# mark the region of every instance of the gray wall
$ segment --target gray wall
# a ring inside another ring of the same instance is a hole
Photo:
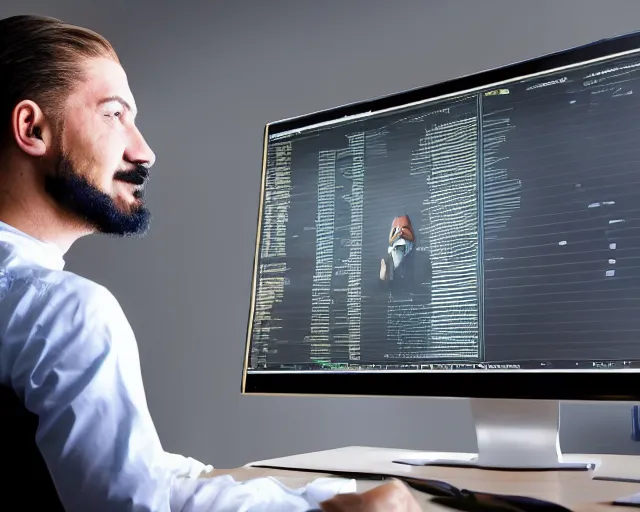
[[[120,53],[140,108],[140,126],[159,157],[148,196],[155,215],[152,232],[145,240],[117,240],[95,237],[79,242],[68,255],[68,268],[108,286],[120,300],[138,336],[149,405],[166,448],[225,468],[258,459],[353,444],[448,450],[474,450],[475,444],[467,403],[432,400],[253,398],[239,396],[249,296],[262,145],[262,128],[266,122],[381,95],[517,61],[640,28],[640,3],[636,0],[398,0],[253,0],[160,2],[111,0],[99,3],[76,0],[2,0],[0,17],[26,12],[52,15],[97,29],[111,39]],[[563,408],[562,440],[565,451],[640,453],[630,438],[630,407],[615,405],[582,405]],[[220,240],[231,235],[238,250],[236,258],[226,262],[220,250]]]

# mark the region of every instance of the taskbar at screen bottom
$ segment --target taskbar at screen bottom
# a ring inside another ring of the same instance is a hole
[[[389,364],[366,364],[361,362],[341,363],[336,362],[310,363],[292,363],[249,368],[247,373],[273,373],[292,372],[296,373],[359,372],[390,372],[407,371],[411,372],[430,371],[513,371],[522,370],[545,371],[572,371],[627,370],[640,369],[640,360],[605,360],[597,361],[555,360],[547,361],[471,362],[408,362]]]

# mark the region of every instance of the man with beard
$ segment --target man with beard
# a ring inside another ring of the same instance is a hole
[[[418,251],[416,247],[416,236],[409,215],[402,215],[394,218],[389,235],[386,257],[381,260],[379,278],[382,286],[389,294],[387,312],[387,340],[395,342],[398,352],[393,354],[393,358],[417,357],[423,352],[429,335],[429,307],[431,299],[431,288],[432,270],[429,252]]]
[[[11,501],[7,491],[16,489],[21,508],[76,511],[212,511],[267,506],[284,511],[318,504],[305,493],[294,493],[265,478],[256,485],[240,485],[228,477],[197,478],[212,468],[193,459],[164,452],[147,407],[134,334],[117,300],[106,288],[63,269],[65,253],[78,238],[97,232],[121,236],[143,234],[148,230],[150,216],[143,199],[143,190],[155,157],[136,125],[136,105],[125,74],[111,45],[99,34],[46,17],[20,16],[0,20],[0,262],[0,385],[2,389],[0,435],[2,462],[3,501]],[[335,495],[330,490],[322,510],[381,510],[393,503],[403,503],[397,510],[420,510],[406,487],[396,484],[359,495]],[[25,483],[35,492],[23,492]]]

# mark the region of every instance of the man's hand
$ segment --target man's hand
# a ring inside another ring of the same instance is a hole
[[[407,486],[398,480],[394,481],[374,488],[361,494],[340,494],[331,499],[321,503],[321,510],[324,512],[421,512],[422,508]]]

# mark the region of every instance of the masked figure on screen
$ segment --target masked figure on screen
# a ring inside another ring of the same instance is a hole
[[[430,264],[428,254],[420,255],[416,250],[416,237],[409,215],[402,215],[394,219],[390,230],[386,257],[381,260],[380,269],[380,280],[389,283],[390,289],[396,289],[429,284],[420,282],[425,278],[430,278]]]
[[[388,239],[387,254],[380,262],[379,280],[383,288],[389,293],[387,307],[387,340],[396,344],[396,349],[390,349],[393,356],[398,358],[415,357],[427,350],[429,334],[432,271],[430,255],[426,247],[419,247],[416,239],[416,235],[408,214],[394,217]]]

